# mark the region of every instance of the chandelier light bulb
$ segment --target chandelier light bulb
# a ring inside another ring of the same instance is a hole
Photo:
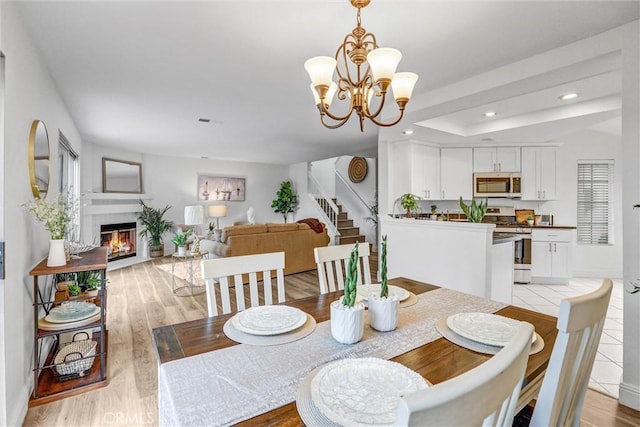
[[[313,87],[322,86],[329,86],[332,81],[334,71],[336,67],[337,61],[333,58],[326,56],[319,56],[308,59],[305,63],[304,66],[310,77]]]
[[[401,52],[396,49],[390,48],[377,48],[368,53],[367,57],[367,61],[371,67],[371,71],[374,82],[377,82],[381,80],[391,80],[402,57]]]
[[[391,84],[395,100],[405,100],[407,101],[411,98],[414,87],[418,79],[418,74],[411,72],[400,72],[394,74]]]

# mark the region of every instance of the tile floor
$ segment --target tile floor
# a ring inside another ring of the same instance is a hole
[[[614,286],[601,339],[588,386],[618,399],[618,390],[622,372],[623,351],[622,347],[623,337],[622,331],[623,319],[623,295],[622,280],[614,280]],[[592,291],[601,285],[603,279],[596,279],[577,278],[571,280],[569,285],[545,285],[541,284],[515,285],[513,304],[519,306],[551,315],[558,316],[560,300]]]

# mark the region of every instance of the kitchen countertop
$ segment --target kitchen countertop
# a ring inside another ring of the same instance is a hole
[[[504,243],[513,242],[518,241],[523,239],[522,234],[512,233],[508,233],[494,232],[493,235],[493,243],[494,245]]]

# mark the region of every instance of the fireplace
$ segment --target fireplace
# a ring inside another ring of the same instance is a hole
[[[100,245],[108,248],[108,262],[120,259],[132,257],[136,256],[136,222],[128,222],[126,223],[104,224],[100,226]]]

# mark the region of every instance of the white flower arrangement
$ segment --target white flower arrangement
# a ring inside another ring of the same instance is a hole
[[[46,201],[42,199],[35,199],[25,205],[33,215],[37,221],[41,222],[50,233],[52,240],[64,239],[68,231],[73,213],[73,204],[64,193],[61,193],[55,201]]]

